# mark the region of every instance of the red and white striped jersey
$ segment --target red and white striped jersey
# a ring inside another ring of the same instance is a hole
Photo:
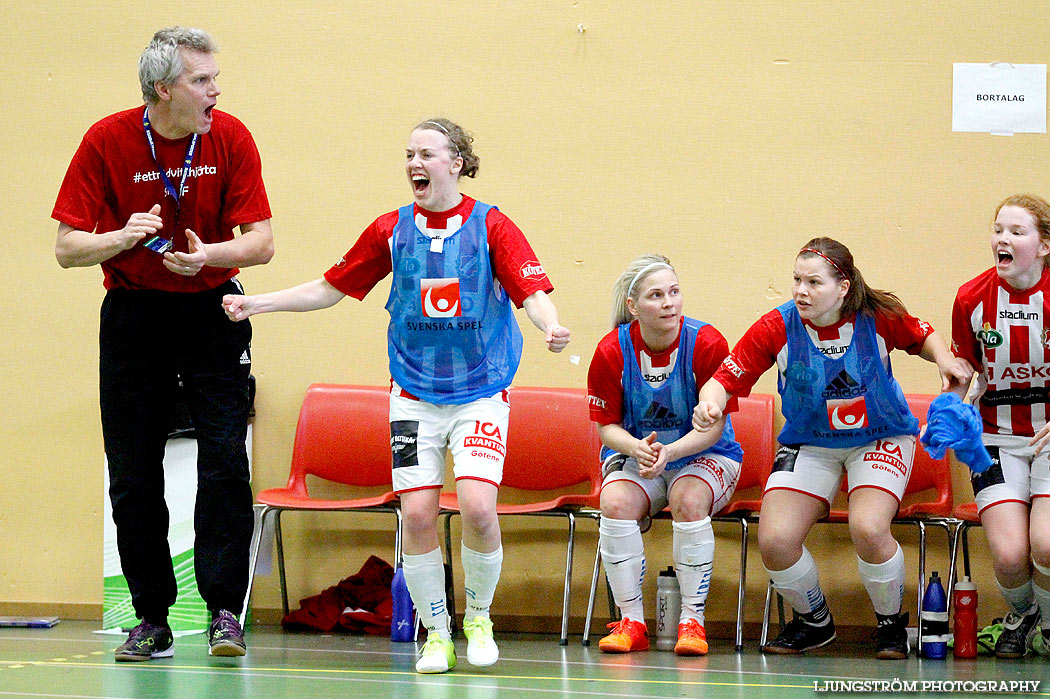
[[[956,355],[969,361],[978,371],[978,381],[971,394],[982,415],[985,433],[1024,436],[1032,436],[1047,422],[1047,404],[1050,399],[1050,333],[1047,322],[1050,317],[1050,271],[1045,270],[1039,282],[1029,290],[1016,291],[1000,280],[993,267],[959,288],[954,304],[952,320],[952,346]]]

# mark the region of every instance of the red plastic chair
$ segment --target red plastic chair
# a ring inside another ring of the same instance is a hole
[[[743,650],[743,614],[746,586],[746,567],[748,544],[749,519],[760,509],[762,491],[771,471],[775,450],[773,419],[774,415],[774,400],[771,394],[754,394],[737,400],[740,408],[731,415],[736,440],[742,445],[744,455],[734,494],[725,507],[711,518],[713,522],[735,522],[741,527],[737,615],[735,646],[737,651]],[[598,574],[600,563],[600,546],[596,551],[582,645],[589,645],[589,636],[597,587]],[[670,510],[666,508],[655,517],[661,519],[671,519]],[[615,614],[610,594],[611,616]]]
[[[514,515],[565,517],[568,521],[568,530],[560,644],[567,645],[576,516],[597,518],[601,480],[600,465],[597,459],[599,440],[596,426],[590,421],[586,390],[569,388],[516,387],[509,390],[510,414],[501,492],[501,498],[507,488],[518,491],[526,501],[514,504],[496,504],[499,517]],[[450,571],[452,554],[450,520],[460,510],[456,492],[443,492],[440,496],[440,505],[444,513],[445,559]],[[452,594],[449,590],[448,601],[450,612],[455,617]],[[534,499],[537,493],[543,493],[543,499]],[[561,493],[555,491],[571,489],[576,491]]]
[[[401,561],[401,515],[397,496],[392,492],[391,461],[389,442],[389,389],[384,387],[314,384],[307,389],[299,415],[287,486],[260,491],[256,499],[262,505],[261,524],[270,516],[274,518],[281,591],[284,614],[289,613],[281,522],[282,512],[289,511],[390,512],[398,518],[395,533],[395,561]],[[377,494],[346,499],[328,499],[311,497],[307,489],[306,476],[314,476],[334,483],[381,492]],[[258,541],[252,555],[251,571],[254,571],[259,545]]]
[[[919,534],[919,563],[917,593],[917,616],[919,627],[919,647],[921,651],[921,614],[922,598],[925,581],[926,547],[926,526],[942,527],[946,533],[950,555],[954,551],[952,527],[957,523],[952,514],[953,501],[952,480],[949,459],[947,455],[937,460],[932,459],[922,446],[916,443],[912,473],[904,494],[904,499],[891,524],[904,524],[917,526]],[[906,394],[906,399],[912,412],[923,425],[934,395]],[[848,510],[834,509],[817,523],[848,524]],[[772,590],[771,580],[767,585],[766,603],[760,644],[764,645],[768,637],[769,613]],[[847,479],[843,478],[841,490],[848,493],[849,489]]]

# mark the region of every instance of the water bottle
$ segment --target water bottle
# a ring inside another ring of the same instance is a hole
[[[955,658],[975,658],[977,654],[977,607],[978,597],[976,588],[968,576],[955,585],[953,594],[954,602],[954,648],[953,653]]]
[[[673,566],[668,566],[665,570],[660,572],[657,579],[656,618],[656,649],[669,651],[674,649],[677,639],[678,626],[681,610],[681,595],[676,575]]]
[[[944,659],[947,654],[948,624],[947,599],[938,574],[935,570],[931,576],[924,593],[921,613],[922,623],[922,631],[921,644],[924,657],[932,659]]]
[[[391,640],[399,642],[410,642],[414,640],[415,634],[415,625],[414,608],[401,565],[396,568],[391,584],[392,609],[391,626]]]

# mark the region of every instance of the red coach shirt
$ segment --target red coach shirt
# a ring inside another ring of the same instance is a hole
[[[211,130],[200,137],[186,182],[176,231],[176,202],[167,195],[144,133],[142,121],[143,106],[113,114],[91,126],[70,163],[51,217],[80,230],[101,233],[121,229],[134,212],[147,212],[156,204],[162,204],[161,216],[166,226],[160,234],[173,240],[176,250],[187,251],[186,227],[194,231],[205,244],[233,240],[235,226],[270,219],[271,214],[261,174],[261,162],[254,140],[245,126],[233,116],[214,109]],[[238,270],[205,266],[195,277],[180,276],[164,268],[161,256],[139,244],[101,263],[106,288],[148,289],[193,293],[214,288],[236,275]],[[174,140],[167,139],[153,131],[158,159],[176,188],[182,179],[183,162],[192,136]]]

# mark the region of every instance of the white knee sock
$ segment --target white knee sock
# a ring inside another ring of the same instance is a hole
[[[503,559],[503,550],[501,546],[491,553],[482,553],[472,550],[464,544],[461,547],[461,558],[464,571],[466,604],[464,621],[477,617],[489,618],[489,611],[500,576]]]
[[[822,626],[830,617],[826,601],[820,587],[818,574],[814,559],[805,546],[799,560],[789,568],[779,571],[766,571],[773,583],[774,590],[781,594],[791,607],[801,614],[811,615],[808,620],[815,625]]]
[[[1033,591],[1036,602],[1041,612],[1041,629],[1050,629],[1050,590],[1047,590],[1038,585],[1033,584]]]
[[[710,518],[706,517],[698,521],[672,523],[673,535],[673,557],[682,599],[681,623],[693,618],[703,626],[705,604],[708,593],[713,563],[715,540]]]
[[[1035,601],[1032,581],[1030,580],[1022,585],[1015,588],[1006,588],[996,580],[997,584],[1004,598],[1012,610],[1019,615],[1023,615],[1030,610]]]
[[[890,559],[880,564],[874,564],[864,561],[858,556],[857,560],[858,570],[863,584],[871,600],[876,614],[885,616],[898,614],[901,610],[905,578],[905,567],[903,551],[898,543],[896,551]]]
[[[448,610],[446,604],[444,566],[440,549],[437,548],[427,553],[418,555],[403,555],[404,576],[412,599],[422,623],[429,633],[451,640]]]
[[[640,528],[636,520],[620,520],[601,517],[599,527],[601,556],[607,579],[612,590],[614,599],[621,612],[621,616],[644,624],[644,614],[642,594],[642,582],[645,572],[645,557]]]

